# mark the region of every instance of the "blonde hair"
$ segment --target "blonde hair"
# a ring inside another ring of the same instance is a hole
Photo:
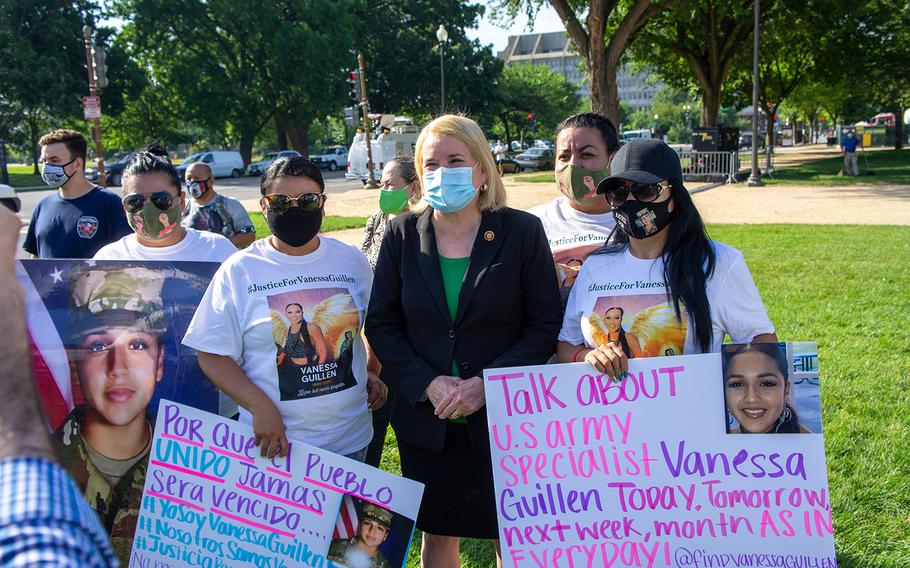
[[[485,188],[481,188],[477,203],[481,212],[499,210],[506,206],[507,195],[505,189],[483,131],[475,121],[465,116],[448,114],[438,117],[425,126],[418,137],[415,148],[415,165],[418,176],[422,181],[424,172],[423,165],[423,145],[429,135],[443,136],[452,136],[465,144],[476,162],[486,176]],[[423,189],[421,184],[420,190],[422,198]],[[423,207],[427,206],[424,201]]]

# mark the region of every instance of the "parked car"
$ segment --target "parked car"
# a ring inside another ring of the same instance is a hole
[[[555,145],[552,141],[546,140],[538,139],[534,141],[534,147],[545,148],[555,151]]]
[[[746,148],[751,149],[752,145],[752,132],[747,131],[740,134],[738,141],[739,148],[744,149]],[[766,133],[760,132],[759,135],[759,148],[762,149],[766,146],[765,141]]]
[[[519,151],[523,150],[528,149],[528,145],[529,144],[518,141],[513,141],[510,143],[510,147],[512,151]]]
[[[126,164],[137,152],[129,152],[125,154],[115,154],[110,161],[105,161],[105,176],[106,184],[111,187],[117,187],[121,186],[122,180],[122,173]],[[86,178],[93,183],[98,183],[99,179],[98,171],[96,167],[88,167],[85,171]]]
[[[247,175],[260,175],[265,172],[265,171],[271,163],[280,158],[291,157],[298,157],[302,155],[294,150],[285,150],[283,151],[269,152],[261,160],[250,163],[247,169]]]
[[[240,177],[244,171],[243,160],[239,152],[231,151],[208,151],[189,156],[179,165],[176,168],[182,178],[191,163],[200,162],[207,164],[211,169],[213,177]]]
[[[501,174],[510,173],[520,173],[522,169],[520,165],[513,159],[509,158],[505,158],[497,161],[497,166]]]
[[[522,169],[553,170],[555,161],[554,154],[552,150],[545,148],[531,148],[515,157],[517,163]]]
[[[650,130],[644,129],[640,130],[632,130],[623,132],[620,136],[620,140],[624,143],[632,140],[641,139],[648,139],[652,138],[652,134]]]
[[[324,148],[319,153],[310,156],[310,160],[320,165],[321,168],[331,171],[335,171],[342,167],[347,167],[347,149],[342,146],[333,146]]]

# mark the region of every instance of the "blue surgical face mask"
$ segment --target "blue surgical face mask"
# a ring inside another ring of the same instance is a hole
[[[44,164],[41,171],[41,175],[44,182],[51,188],[58,188],[65,184],[73,176],[66,174],[66,173],[64,168],[74,162],[78,158],[75,158],[67,163],[62,165],[50,164]]]
[[[423,180],[424,200],[434,209],[444,213],[461,211],[477,196],[478,189],[472,185],[473,167],[460,167],[452,168],[440,167],[435,170],[423,173]]]

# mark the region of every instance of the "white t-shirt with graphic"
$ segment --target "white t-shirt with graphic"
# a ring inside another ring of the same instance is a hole
[[[589,214],[581,212],[571,207],[570,201],[563,195],[548,203],[532,208],[529,212],[541,219],[555,261],[560,293],[564,307],[567,301],[570,291],[580,269],[589,254],[603,246],[615,225],[615,221],[611,212],[600,214]]]
[[[187,234],[179,243],[164,247],[150,247],[140,244],[137,239],[135,233],[130,234],[101,248],[94,256],[93,260],[141,260],[164,261],[215,262],[222,263],[238,249],[226,238],[221,235],[187,228]]]
[[[680,306],[682,319],[678,320],[672,302],[668,300],[663,279],[663,259],[644,260],[634,257],[628,248],[620,253],[591,255],[580,272],[569,298],[559,339],[574,345],[584,345],[590,348],[612,341],[620,345],[630,357],[662,356],[700,353],[684,304]],[[713,329],[711,352],[719,352],[725,336],[729,335],[733,343],[749,343],[756,335],[774,332],[773,328],[742,254],[735,248],[712,241],[716,255],[716,267],[706,287]]]
[[[339,454],[350,454],[366,448],[372,436],[372,424],[367,404],[366,375],[366,355],[361,333],[370,293],[373,275],[367,260],[359,250],[334,239],[320,236],[319,247],[313,253],[302,256],[290,256],[277,251],[266,238],[257,241],[225,262],[215,275],[184,337],[183,344],[199,351],[230,357],[236,361],[248,378],[276,404],[287,429],[287,436]],[[240,422],[252,425],[252,415],[241,407]]]

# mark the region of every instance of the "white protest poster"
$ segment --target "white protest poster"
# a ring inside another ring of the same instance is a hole
[[[237,422],[162,399],[157,418],[138,525],[129,562],[129,567],[239,567],[250,566],[276,568],[296,566],[363,568],[405,567],[424,485],[293,440],[287,457],[261,458],[252,429]]]
[[[486,370],[484,374],[502,555],[506,567],[670,567],[765,566],[836,567],[823,437],[798,423],[792,397],[794,360],[806,365],[806,345],[796,350],[785,344],[769,344],[786,356],[743,349],[723,355],[730,374],[725,377],[721,354],[631,359],[629,376],[617,384],[584,363]],[[788,372],[770,369],[783,360]],[[749,428],[768,433],[742,435]]]

